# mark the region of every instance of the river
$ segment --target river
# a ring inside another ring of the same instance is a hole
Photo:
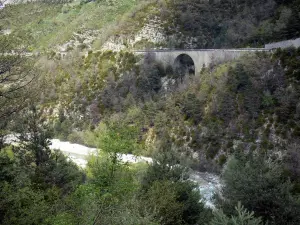
[[[213,197],[216,192],[220,190],[221,186],[220,177],[215,174],[204,172],[199,172],[193,171],[190,175],[190,180],[197,183],[199,187],[199,190],[201,194],[203,201],[207,207],[214,208]],[[54,138],[51,142],[50,148],[54,150],[60,150],[79,166],[85,168],[87,163],[87,159],[89,155],[97,154],[97,148],[91,148],[81,145],[68,142],[64,142]],[[131,154],[119,154],[123,162],[134,163],[143,162],[151,164],[153,162],[152,158],[140,156],[136,156]]]
[[[202,197],[202,200],[205,204],[205,206],[214,209],[214,205],[213,198],[214,194],[221,189],[221,181],[218,175],[206,172],[202,172],[192,171],[189,179],[197,184]],[[75,163],[80,167],[84,169],[86,167],[89,156],[97,154],[97,149],[88,147],[83,145],[62,141],[58,139],[52,139],[51,142],[50,149],[55,150],[59,150],[71,160]],[[133,163],[137,163],[142,162],[150,164],[153,162],[152,158],[140,156],[136,156],[132,154],[120,154],[119,156],[123,162]],[[17,144],[18,140],[17,135],[7,135],[5,139],[6,139],[5,143],[12,144]]]

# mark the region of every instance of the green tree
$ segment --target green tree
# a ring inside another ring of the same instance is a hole
[[[255,219],[254,214],[252,211],[251,213],[244,208],[241,204],[240,201],[237,206],[235,208],[235,213],[236,215],[229,217],[227,215],[226,216],[222,210],[218,210],[214,211],[214,217],[210,223],[210,225],[263,225],[263,223],[261,219],[260,218],[256,218]]]
[[[147,100],[147,95],[153,95],[153,94],[158,92],[161,90],[162,86],[161,78],[165,76],[166,74],[164,69],[161,64],[157,63],[151,54],[145,56],[144,63],[141,65],[139,75],[136,81],[136,85],[138,89],[138,93],[141,97],[145,97],[141,99],[143,100]]]
[[[20,137],[21,144],[21,148],[25,150],[29,151],[33,154],[33,158],[35,163],[37,167],[41,164],[49,160],[50,159],[51,151],[49,147],[50,143],[50,139],[52,136],[50,129],[46,122],[46,118],[43,116],[43,112],[36,107],[32,105],[28,110],[24,110],[19,122],[22,124],[15,129],[21,133]]]
[[[187,93],[184,97],[182,105],[182,110],[186,116],[186,119],[192,119],[196,125],[197,124],[201,121],[201,120],[203,116],[203,111],[201,102],[194,93]]]
[[[133,152],[137,145],[136,134],[136,130],[134,126],[128,126],[124,124],[117,122],[112,122],[110,123],[106,123],[102,130],[98,131],[101,133],[98,139],[98,148],[102,151],[107,154],[108,158],[107,164],[108,163],[107,168],[109,172],[105,182],[108,184],[113,181],[116,173],[119,169],[121,167],[127,166],[126,163],[122,162],[122,154],[130,153]]]
[[[188,180],[189,176],[187,169],[179,164],[179,159],[171,145],[172,145],[165,135],[162,142],[159,146],[159,150],[153,162],[149,167],[144,176],[142,181],[141,192],[141,197],[142,201],[147,203],[147,205],[154,214],[156,219],[162,224],[204,224],[210,220],[210,210],[205,208],[203,203],[200,200],[200,193],[195,184]]]
[[[272,162],[261,156],[256,156],[252,154],[246,155],[240,153],[230,159],[222,176],[224,182],[224,186],[222,190],[222,197],[218,200],[220,207],[224,209],[225,213],[232,214],[235,206],[240,202],[249,210],[254,212],[256,216],[261,216],[264,221],[269,221],[270,224],[298,224],[300,220],[298,212],[300,208],[300,204],[296,197],[291,194],[292,184],[283,173],[282,166],[276,162]]]
[[[15,36],[9,35],[0,35],[0,107],[0,147],[3,147],[4,143],[3,138],[6,134],[5,130],[6,130],[12,118],[20,111],[27,106],[28,100],[32,93],[28,88],[36,76],[36,71],[33,70],[32,60],[26,58],[22,56],[24,51],[23,49],[16,51],[13,54],[12,52],[15,48],[19,48],[20,42]],[[1,9],[0,14],[1,18],[2,11]]]
[[[126,213],[133,213],[136,220],[132,221],[143,221],[143,218],[130,203],[134,200],[134,193],[136,192],[138,185],[134,178],[134,173],[130,168],[129,164],[122,161],[122,154],[131,152],[136,148],[135,128],[116,122],[110,122],[98,129],[99,135],[97,142],[99,149],[100,149],[97,156],[92,156],[88,164],[88,173],[91,183],[97,191],[96,190],[95,203],[96,209],[94,209],[94,224],[122,224],[122,220],[129,221],[131,220],[126,215]],[[128,222],[128,224],[134,224],[134,222]],[[121,208],[122,205],[125,208]]]

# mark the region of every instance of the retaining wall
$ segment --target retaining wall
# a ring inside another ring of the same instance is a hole
[[[296,47],[296,48],[300,47],[300,38],[296,38],[298,39],[290,40],[289,40],[278,42],[267,44],[265,45],[265,49],[270,49],[281,48]]]

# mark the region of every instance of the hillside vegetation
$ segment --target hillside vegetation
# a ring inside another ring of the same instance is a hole
[[[130,50],[140,48],[215,48],[260,47],[269,42],[299,37],[299,0],[282,1],[278,0],[253,1],[241,0],[174,0],[140,1],[132,0],[64,1],[55,0],[32,2],[6,6],[0,10],[0,53],[0,64],[0,224],[51,224],[55,225],[72,224],[147,224],[179,225],[183,224],[238,225],[248,224],[263,225],[300,224],[300,69],[300,49],[290,48],[246,55],[234,61],[223,63],[213,62],[197,74],[187,74],[171,66],[165,68],[149,54],[137,56]],[[49,145],[53,137],[98,148],[98,154],[89,157],[87,167],[80,168],[58,151],[51,151]],[[201,198],[203,194],[198,185],[190,180],[191,170],[220,174],[223,185],[213,199],[215,208],[207,208]],[[124,163],[119,154],[129,153],[152,157],[153,164],[136,164]],[[152,38],[139,40],[141,30],[164,36],[158,41]],[[13,133],[19,136],[18,145],[7,141],[7,135]],[[115,51],[108,46],[123,46],[121,51]],[[23,56],[29,52],[35,53],[27,57]]]
[[[300,8],[300,2],[297,0],[267,0],[263,1],[257,0],[208,0],[210,1],[197,0],[175,1],[168,1],[168,6],[162,15],[165,15],[165,19],[169,21],[166,27],[168,34],[173,33],[175,27],[178,27],[180,32],[185,36],[193,38],[192,44],[198,48],[214,48],[260,46],[270,42],[295,38],[299,37],[300,23],[300,18],[299,14]],[[185,43],[180,42],[176,43],[176,47],[183,47]]]
[[[17,33],[27,33],[30,37],[30,50],[51,50],[55,47],[62,46],[66,49],[70,41],[78,41],[76,46],[82,49],[91,45],[93,50],[98,50],[111,37],[123,37],[122,42],[130,40],[150,19],[156,18],[164,33],[166,40],[162,43],[148,44],[153,40],[143,40],[137,47],[152,46],[164,47],[189,48],[193,47],[200,48],[251,47],[261,46],[270,42],[295,38],[299,36],[300,24],[299,10],[300,5],[299,0],[290,0],[286,1],[276,0],[259,1],[229,0],[217,0],[205,1],[201,0],[181,1],[173,0],[141,1],[131,0],[109,1],[81,1],[42,1],[6,6],[0,24],[1,29],[10,29]]]
[[[148,8],[151,4],[151,1],[141,1],[131,0],[122,0],[118,1],[77,1],[66,3],[62,1],[53,2],[41,1],[6,6],[2,13],[3,17],[0,22],[1,29],[10,29],[17,34],[24,33],[30,35],[30,50],[48,50],[63,44],[75,38],[73,34],[85,34],[79,42],[83,45],[83,41],[87,38],[89,33],[94,31],[93,36],[95,42],[98,47],[111,35],[116,34],[121,31],[123,32],[127,29],[132,31],[136,28],[133,26],[142,26],[144,14],[140,15],[138,10],[145,10],[145,14]]]

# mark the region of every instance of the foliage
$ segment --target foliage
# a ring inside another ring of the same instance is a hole
[[[0,119],[1,117],[0,128],[1,130],[5,128],[7,124],[7,121],[11,118],[14,113],[18,112],[26,106],[27,100],[33,94],[29,90],[29,84],[36,78],[35,71],[32,67],[32,60],[26,59],[22,56],[24,49],[19,49],[14,53],[10,52],[20,45],[20,39],[23,37],[14,36],[10,35],[6,36],[0,35],[0,99],[0,103],[1,107],[0,112]],[[6,55],[1,53],[8,53]]]
[[[283,66],[287,68],[286,74],[288,78],[292,81],[299,81],[300,77],[299,66],[299,60],[296,59],[299,57],[300,52],[300,48],[297,49],[293,48],[288,48],[288,49],[281,50],[283,49],[279,49],[275,52],[274,57],[278,58],[282,62]]]
[[[267,161],[264,157],[252,155],[244,155],[241,153],[232,158],[229,161],[222,176],[224,180],[224,186],[222,190],[222,196],[219,201],[226,213],[231,212],[235,205],[240,202],[249,210],[254,212],[256,216],[260,216],[271,224],[281,224],[285,223],[290,224],[299,224],[299,216],[297,212],[300,206],[296,196],[293,196],[291,192],[292,186],[288,178],[283,175],[283,171],[281,165],[275,162]]]
[[[230,218],[225,215],[222,210],[218,210],[214,212],[214,217],[210,223],[212,225],[261,225],[263,224],[261,219],[259,218],[255,218],[253,212],[249,212],[242,206],[240,202],[239,202],[237,206],[235,208],[237,216],[231,216]]]
[[[200,200],[200,195],[196,185],[187,179],[189,177],[186,168],[178,164],[178,158],[173,150],[169,148],[168,142],[160,144],[159,148],[161,148],[152,165],[150,165],[144,176],[142,181],[141,192],[142,193],[141,197],[156,219],[162,224],[193,224],[197,223],[202,224],[210,220],[210,210],[205,208],[203,203]]]
[[[161,132],[167,132],[173,138],[172,142],[187,156],[191,158],[194,152],[199,153],[197,159],[202,163],[198,167],[215,170],[220,170],[219,157],[226,159],[232,150],[231,147],[238,147],[234,143],[238,142],[242,145],[253,149],[270,150],[275,146],[282,147],[283,142],[272,142],[271,138],[273,134],[292,139],[297,136],[298,126],[297,108],[299,96],[299,88],[297,82],[284,74],[290,70],[296,72],[297,50],[288,50],[272,55],[262,53],[251,56],[245,56],[235,62],[204,69],[200,77],[186,77],[183,81],[173,85],[167,84],[166,79],[172,82],[160,65],[155,63],[149,54],[142,65],[136,65],[139,59],[123,52],[119,53],[107,52],[91,53],[80,66],[88,68],[82,77],[70,76],[76,72],[67,67],[68,74],[57,74],[59,82],[50,88],[56,89],[61,108],[55,127],[56,135],[63,134],[64,139],[75,140],[81,143],[86,143],[86,134],[91,137],[98,132],[95,128],[100,120],[112,121],[115,116],[125,121],[127,125],[134,126],[136,130],[134,136],[141,145],[147,144],[143,154],[148,154],[153,152],[148,144],[149,132],[154,130],[153,138],[160,137]],[[284,52],[292,52],[291,60],[287,60],[288,54]],[[278,64],[279,60],[284,63],[286,70]],[[88,145],[97,146],[94,141],[89,141]],[[59,70],[65,70],[65,65],[61,64]],[[101,68],[101,76],[97,73],[97,68]],[[293,130],[289,129],[288,123],[293,125]],[[139,112],[132,115],[133,108]],[[93,62],[97,62],[96,71]],[[123,66],[115,66],[120,62]],[[88,132],[80,131],[88,128]],[[141,149],[133,151],[141,153]]]
[[[49,147],[50,143],[49,139],[51,138],[51,131],[49,130],[41,113],[35,106],[31,106],[30,109],[23,111],[23,116],[20,118],[21,126],[16,128],[22,132],[20,136],[21,144],[21,148],[28,151],[29,150],[33,156],[34,160],[34,163],[38,166],[43,163],[49,160],[51,152]]]
[[[176,1],[167,1],[168,5],[163,10],[163,19],[168,21],[165,26],[166,34],[176,34],[176,28],[180,30],[184,35],[183,36],[177,35],[179,41],[175,42],[175,47],[222,48],[229,47],[263,46],[265,43],[295,38],[299,37],[299,7],[300,5],[298,0],[290,1],[277,1],[273,0],[263,1],[256,0],[252,1],[236,0],[216,0],[206,1],[198,0]],[[185,40],[184,37],[189,37]]]
[[[1,187],[1,210],[3,214],[3,218],[1,218],[1,224],[38,224],[42,222],[49,214],[50,210],[49,206],[45,203],[45,197],[43,193],[39,191],[34,190],[29,187],[21,187],[20,189],[16,189],[13,185],[6,184]]]
[[[0,11],[0,30],[11,29],[12,33],[8,35],[0,35],[0,52],[9,53],[0,55],[0,150],[0,223],[7,224],[208,224],[261,224],[267,221],[271,224],[299,224],[299,166],[298,139],[300,132],[299,49],[288,49],[242,57],[234,62],[203,68],[200,77],[186,76],[187,71],[192,72],[192,63],[181,71],[158,64],[150,53],[143,60],[131,52],[91,51],[91,47],[100,46],[110,37],[115,34],[122,39],[124,34],[134,34],[148,21],[158,16],[162,19],[165,32],[170,37],[166,44],[172,47],[200,47],[204,48],[260,46],[265,42],[297,37],[299,33],[299,0],[283,1],[279,0],[257,1],[232,0],[210,1],[135,1],[131,0],[109,1],[54,1],[40,1],[8,6]],[[211,210],[204,207],[197,185],[189,181],[188,166],[198,169],[220,171],[225,166],[223,191],[217,202],[221,209],[212,215]],[[59,152],[49,150],[49,139],[53,136],[99,148],[98,155],[92,156],[84,172]],[[122,162],[122,154],[150,155],[153,159],[153,164],[135,166]],[[20,133],[20,143],[14,147],[4,141],[4,136],[13,132]],[[79,42],[77,50],[66,43],[67,55],[63,57],[53,48],[68,42]],[[23,57],[22,52],[38,51],[42,54],[35,58]],[[242,149],[250,155],[237,154]],[[141,41],[138,46],[149,45]],[[92,38],[95,42],[85,43]],[[87,50],[87,56],[81,56]]]
[[[118,122],[114,123],[108,124],[106,126],[106,130],[103,130],[103,133],[100,135],[98,147],[105,152],[113,154],[120,153],[131,153],[136,146],[137,140],[135,139],[136,129],[134,126],[126,126],[126,124],[118,124]]]
[[[0,154],[1,169],[0,174],[0,197],[1,199],[0,206],[1,215],[0,220],[1,224],[42,224],[49,217],[55,215],[62,205],[61,201],[66,195],[75,190],[76,186],[83,182],[83,174],[74,163],[68,161],[61,153],[51,152],[49,148],[49,130],[43,122],[39,111],[35,107],[23,110],[23,117],[18,121],[22,124],[17,128],[24,133],[19,137],[20,141],[19,146],[6,147],[5,149],[1,149]]]
[[[299,194],[300,192],[300,175],[299,177],[300,169],[300,162],[299,157],[300,159],[299,150],[299,140],[297,140],[293,143],[290,143],[287,147],[287,151],[285,155],[283,160],[284,172],[285,175],[288,176],[293,184],[293,188],[292,192],[295,194]]]

